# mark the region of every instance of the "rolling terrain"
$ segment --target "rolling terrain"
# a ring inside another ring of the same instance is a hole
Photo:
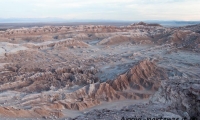
[[[139,116],[143,118],[157,118],[161,117],[166,118],[185,118],[189,119],[195,117],[199,120],[200,112],[200,25],[193,25],[181,27],[165,27],[158,24],[151,24],[140,22],[124,26],[96,25],[49,26],[33,27],[23,27],[12,29],[4,29],[0,30],[0,118],[13,120],[17,118],[26,120],[33,119],[54,119],[97,120],[106,120],[128,118]]]

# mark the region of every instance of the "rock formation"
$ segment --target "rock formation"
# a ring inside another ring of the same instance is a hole
[[[165,27],[158,24],[150,24],[141,22],[125,26],[91,25],[63,26],[54,26],[32,27],[0,30],[0,117],[3,119],[9,118],[30,119],[35,118],[42,119],[58,119],[73,118],[78,120],[89,119],[129,119],[138,117],[147,118],[157,118],[161,117],[166,118],[185,118],[190,119],[195,118],[199,119],[200,107],[199,109],[200,85],[199,81],[200,75],[200,54],[200,40],[199,25],[195,25],[182,27]]]

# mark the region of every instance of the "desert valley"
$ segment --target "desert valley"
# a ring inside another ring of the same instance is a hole
[[[193,118],[200,119],[200,24],[175,27],[168,27],[157,24],[139,22],[128,25],[121,26],[109,25],[93,25],[89,24],[65,26],[56,26],[24,27],[0,29],[0,118],[7,120],[29,120],[34,119],[43,120],[47,119],[70,120],[118,120],[132,118],[139,118],[143,119],[150,118],[187,118],[188,120]]]

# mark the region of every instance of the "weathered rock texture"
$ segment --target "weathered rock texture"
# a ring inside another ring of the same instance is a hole
[[[146,104],[141,104],[129,106],[124,108],[120,110],[108,110],[110,109],[97,110],[86,113],[83,115],[76,118],[75,119],[75,120],[79,120],[84,119],[82,120],[91,119],[102,120],[111,119],[115,120],[124,118],[125,119],[134,119],[142,118],[146,119],[149,118],[153,119],[153,118],[157,119],[162,118],[171,119],[173,118],[178,119],[188,119],[186,120],[193,119],[198,120],[200,115],[200,104],[199,100],[200,92],[200,84],[199,80],[188,80],[176,79],[178,80],[174,80],[162,81],[161,87],[159,89],[150,99],[150,102]]]
[[[183,117],[190,118],[197,117],[199,120],[199,99],[200,57],[200,34],[199,25],[180,27],[165,27],[158,24],[149,24],[141,22],[125,26],[88,25],[66,26],[50,26],[10,29],[6,29],[0,30],[0,116],[2,119],[10,117],[24,119],[22,118],[55,119],[62,119],[70,117],[71,113],[77,112],[83,115],[75,119],[122,119],[123,116],[127,118],[136,116],[151,117],[174,117],[179,118]],[[116,110],[111,109],[95,110],[92,112],[93,107],[102,108],[105,104],[109,105],[120,101],[120,106],[124,106],[126,101],[132,101],[121,110],[116,106]],[[139,101],[140,105],[134,102]],[[89,110],[89,113],[82,113]],[[141,101],[146,101],[146,104]]]

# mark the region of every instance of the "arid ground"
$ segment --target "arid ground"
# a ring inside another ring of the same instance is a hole
[[[86,24],[82,25],[60,26],[21,27],[0,29],[0,119],[5,120],[56,119],[63,120],[67,119],[82,120],[118,120],[132,118],[185,118],[189,119],[194,118],[200,119],[200,25],[193,25],[181,27],[165,27],[158,24],[149,24],[142,22],[132,24],[123,26],[115,25],[92,25]]]

